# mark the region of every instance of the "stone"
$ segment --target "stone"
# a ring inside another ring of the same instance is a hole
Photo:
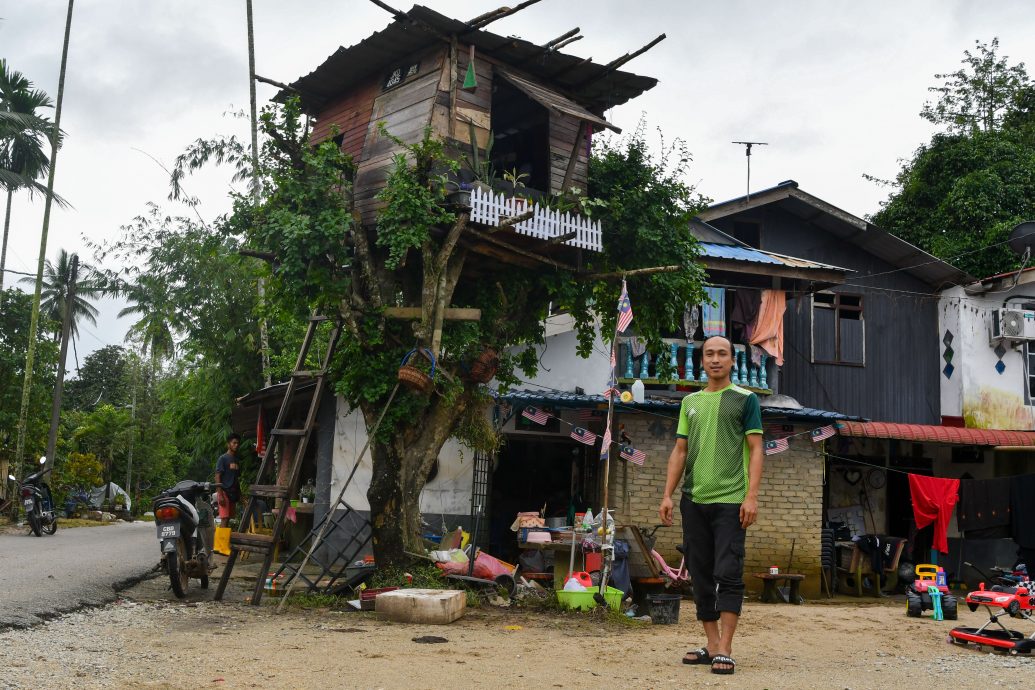
[[[375,610],[379,616],[394,622],[429,624],[448,624],[462,617],[466,610],[466,593],[459,590],[415,589],[401,589],[379,594],[375,600]]]

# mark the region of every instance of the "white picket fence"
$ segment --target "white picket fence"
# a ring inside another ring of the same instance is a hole
[[[597,251],[602,249],[600,223],[587,217],[554,211],[540,206],[529,200],[517,199],[477,188],[471,189],[471,208],[470,221],[495,227],[505,218],[517,216],[527,211],[527,206],[535,207],[535,212],[532,217],[513,226],[516,232],[540,239],[550,239],[573,232],[577,233],[575,237],[562,243],[570,246]]]

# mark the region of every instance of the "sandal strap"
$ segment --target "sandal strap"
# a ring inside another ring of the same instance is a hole
[[[716,655],[711,658],[713,665],[718,664],[725,664],[730,665],[735,667],[736,663],[734,659],[728,656],[722,655]]]

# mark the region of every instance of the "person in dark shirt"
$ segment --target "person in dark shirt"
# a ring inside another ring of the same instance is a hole
[[[219,457],[216,464],[215,477],[220,523],[224,527],[228,526],[229,520],[234,517],[236,505],[240,497],[238,449],[240,445],[240,436],[232,432],[227,438],[227,452]]]

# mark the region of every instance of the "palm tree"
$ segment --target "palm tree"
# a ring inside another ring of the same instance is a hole
[[[13,195],[17,189],[26,189],[32,194],[39,191],[46,192],[46,187],[35,181],[48,172],[49,159],[44,149],[54,131],[53,124],[45,117],[39,114],[42,109],[54,107],[47,93],[33,88],[32,83],[20,73],[10,69],[4,60],[0,58],[0,189],[6,190],[7,195],[2,245],[0,249],[0,289],[3,288]]]
[[[71,292],[73,254],[61,249],[56,263],[46,260],[42,286],[40,311],[43,318],[48,319],[55,327],[54,335],[55,341],[60,335],[60,329],[63,322]],[[78,322],[82,319],[95,326],[99,311],[89,302],[104,295],[106,291],[93,269],[84,264],[80,264],[76,278],[75,293],[71,303],[71,330],[75,337],[79,337]],[[24,277],[19,282],[31,284],[35,283],[35,277]]]
[[[175,341],[173,333],[173,325],[176,319],[175,306],[170,296],[166,282],[160,278],[148,275],[141,275],[135,283],[125,286],[122,291],[131,304],[119,312],[118,317],[137,315],[141,317],[128,329],[126,340],[139,340],[144,354],[150,354],[153,369],[159,361],[173,356],[175,352]]]

